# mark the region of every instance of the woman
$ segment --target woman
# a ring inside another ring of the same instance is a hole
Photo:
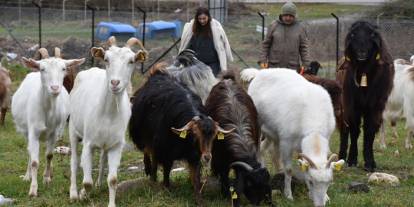
[[[197,9],[194,19],[193,18],[190,22],[185,24],[182,35],[181,39],[181,43],[179,53],[185,49],[190,49],[195,51],[197,59],[198,59],[207,65],[211,68],[216,77],[221,71],[227,70],[227,60],[233,61],[231,50],[227,37],[220,23],[216,20],[211,17],[208,9],[201,7]]]

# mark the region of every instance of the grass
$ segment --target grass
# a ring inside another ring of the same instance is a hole
[[[70,156],[54,156],[54,175],[52,183],[48,187],[42,184],[42,174],[45,163],[44,153],[45,149],[44,143],[41,144],[40,168],[38,179],[39,183],[38,198],[28,198],[29,183],[23,181],[18,177],[25,173],[28,155],[26,148],[27,144],[22,135],[16,133],[10,113],[7,113],[5,126],[0,128],[0,194],[16,199],[15,206],[106,206],[108,201],[108,191],[106,185],[99,189],[94,188],[88,200],[74,203],[69,202]],[[406,134],[403,121],[398,124],[400,139],[395,143],[390,143],[386,150],[380,150],[376,142],[375,147],[375,154],[378,166],[378,171],[390,173],[400,177],[401,185],[397,187],[390,187],[383,185],[370,185],[371,189],[370,193],[351,193],[346,189],[351,181],[367,182],[367,174],[362,168],[362,152],[359,153],[360,167],[356,168],[346,168],[342,171],[335,174],[335,180],[328,192],[331,199],[329,206],[341,207],[356,206],[390,206],[397,207],[414,206],[414,167],[413,163],[414,155],[413,150],[406,150],[403,146],[403,139]],[[161,182],[153,183],[141,172],[134,173],[127,170],[129,166],[143,166],[142,153],[135,151],[126,151],[123,155],[118,177],[120,182],[132,179],[140,179],[138,187],[117,195],[117,206],[194,206],[194,201],[191,184],[186,171],[172,174],[172,188],[168,190],[162,187]],[[253,14],[236,19],[230,19],[230,23],[226,25],[226,31],[233,46],[253,67],[257,60],[260,43],[259,37],[260,33],[255,32],[255,25],[260,23],[260,19]],[[300,19],[317,18],[331,18],[330,13],[332,12],[338,15],[358,12],[362,12],[368,7],[327,4],[298,4]],[[44,30],[45,37],[62,39],[70,35],[85,39],[89,38],[89,30],[87,26],[80,26],[70,22],[64,25],[55,24],[45,25]],[[280,206],[295,206],[302,207],[311,206],[311,202],[307,196],[307,189],[300,187],[294,191],[295,202],[288,201],[278,192],[272,199]],[[229,200],[222,197],[217,186],[210,186],[204,190],[203,196],[207,206],[230,206]],[[13,82],[14,91],[28,70],[18,64],[3,65],[10,69]],[[14,34],[19,34],[19,37],[37,37],[36,26],[32,25],[24,28],[16,28]],[[265,9],[272,15],[279,13],[280,4],[270,4],[253,6],[253,10],[261,10]],[[148,49],[173,44],[170,40],[157,41],[147,41]],[[331,139],[331,150],[338,151],[339,137],[336,132]],[[64,145],[69,146],[67,131],[63,140],[58,142],[56,146]],[[139,84],[141,79],[138,75],[133,81],[135,86]],[[78,188],[82,179],[82,174],[79,170],[78,179]],[[0,37],[6,32],[0,27]],[[399,150],[400,157],[395,156],[395,150]],[[93,164],[97,165],[97,155],[95,155]],[[242,64],[235,57],[237,65]],[[269,162],[268,167],[274,172]],[[94,170],[94,178],[96,178],[96,170]]]
[[[5,126],[0,129],[0,137],[2,141],[0,147],[0,194],[16,199],[15,206],[107,206],[108,192],[105,184],[103,188],[93,190],[88,200],[74,203],[69,202],[70,156],[54,155],[54,176],[51,185],[47,187],[42,183],[42,173],[45,165],[44,150],[44,143],[41,144],[41,150],[40,167],[38,179],[39,183],[38,198],[28,198],[29,183],[23,181],[18,177],[25,173],[27,159],[26,142],[23,137],[15,132],[14,125],[10,114],[8,113]],[[377,142],[375,146],[375,154],[378,165],[378,171],[390,173],[400,177],[401,185],[397,187],[391,187],[383,185],[370,185],[371,189],[370,193],[350,193],[346,188],[351,181],[367,182],[367,173],[361,167],[355,168],[346,168],[342,171],[335,174],[335,179],[333,184],[329,189],[328,193],[331,199],[329,206],[385,206],[402,207],[414,205],[414,180],[413,151],[403,149],[403,138],[405,134],[402,121],[398,125],[400,138],[396,143],[392,143],[388,140],[389,144],[387,150],[379,150]],[[186,171],[172,173],[172,181],[173,187],[169,190],[162,187],[161,183],[151,183],[143,172],[133,173],[126,169],[130,166],[142,166],[142,153],[135,151],[128,151],[123,154],[121,165],[119,169],[119,180],[122,181],[140,178],[138,186],[117,196],[117,206],[176,206],[193,206],[194,202],[191,185]],[[295,201],[291,202],[282,197],[279,192],[272,199],[280,206],[311,206],[311,202],[307,197],[307,191],[303,186],[297,188],[294,192]],[[230,206],[229,201],[221,196],[218,186],[208,186],[203,195],[207,206]],[[338,136],[336,132],[331,140],[331,149],[335,152],[338,148]],[[69,146],[67,132],[62,140],[56,144]],[[78,185],[81,181],[82,172],[78,172]],[[398,149],[401,155],[397,158],[394,153]],[[96,167],[98,158],[96,153],[94,161]],[[269,161],[268,167],[273,171]],[[97,171],[93,170],[95,179]],[[360,157],[360,167],[363,164]]]
[[[94,188],[88,200],[71,203],[69,199],[70,156],[54,155],[54,177],[50,186],[45,186],[42,182],[42,174],[45,164],[45,144],[41,142],[41,149],[40,166],[38,178],[39,186],[37,198],[28,198],[29,183],[23,181],[19,176],[25,173],[28,155],[26,148],[27,144],[23,136],[16,133],[10,113],[7,113],[5,127],[0,127],[0,194],[16,199],[15,206],[106,206],[108,201],[108,190],[105,184],[101,189]],[[352,206],[390,206],[397,207],[414,206],[414,167],[413,163],[414,155],[413,150],[406,150],[403,146],[406,133],[403,127],[404,123],[402,120],[398,125],[400,139],[393,143],[388,139],[389,144],[387,150],[380,150],[377,143],[375,143],[375,154],[378,166],[378,171],[394,174],[400,178],[401,185],[397,187],[391,187],[383,185],[370,185],[371,189],[370,193],[351,193],[346,189],[351,181],[367,182],[367,173],[361,168],[363,164],[361,155],[358,168],[346,168],[342,171],[335,174],[334,182],[328,192],[331,199],[329,206],[345,207]],[[142,171],[134,172],[127,170],[130,166],[143,166],[142,153],[133,150],[124,152],[118,176],[120,182],[139,178],[137,186],[117,195],[117,206],[194,206],[195,201],[192,192],[192,188],[186,171],[172,173],[172,188],[168,190],[163,187],[160,182],[152,184]],[[291,202],[285,199],[279,191],[272,199],[280,206],[295,206],[302,207],[311,206],[311,202],[307,196],[307,191],[304,186],[298,186],[294,192],[295,201]],[[218,186],[210,183],[202,193],[207,206],[230,206],[229,200],[221,196]],[[9,65],[14,69],[12,75],[17,84],[28,70],[18,65]],[[331,140],[331,150],[338,151],[339,137],[336,131]],[[55,146],[69,146],[67,131],[62,140]],[[94,158],[95,167],[93,171],[95,179],[97,175],[98,153]],[[78,188],[82,179],[81,169],[78,173]],[[268,166],[272,174],[275,173],[268,158]],[[399,157],[395,156],[395,150],[399,150]],[[159,171],[159,182],[163,179]],[[135,81],[140,82],[139,77]],[[245,205],[248,202],[244,200]]]

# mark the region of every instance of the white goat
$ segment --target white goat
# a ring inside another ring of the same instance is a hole
[[[273,143],[278,156],[274,158],[277,162],[279,155],[284,168],[285,180],[285,185],[284,194],[289,199],[293,199],[291,190],[292,168],[292,155],[294,151],[299,152],[299,160],[305,181],[309,190],[309,195],[315,206],[324,206],[329,197],[327,195],[328,188],[333,179],[333,168],[340,168],[345,161],[341,160],[334,163],[338,156],[332,155],[328,160],[329,148],[329,139],[335,127],[335,121],[332,104],[329,94],[320,86],[309,82],[294,71],[289,69],[276,69],[260,70],[254,69],[246,69],[242,71],[241,77],[246,81],[252,80],[247,93],[252,97],[258,111],[262,132],[266,138],[268,144]]]
[[[37,173],[39,165],[39,137],[43,134],[47,143],[46,153],[47,163],[44,174],[43,182],[46,184],[50,183],[52,175],[51,168],[51,162],[53,155],[54,143],[64,127],[69,113],[68,104],[69,100],[69,96],[66,90],[63,86],[63,79],[66,72],[66,68],[73,66],[82,64],[85,59],[64,60],[60,58],[60,50],[55,48],[55,57],[49,57],[46,49],[42,48],[39,51],[43,59],[36,61],[32,59],[27,59],[23,57],[23,61],[27,67],[31,68],[34,72],[27,75],[12,98],[12,113],[17,131],[24,135],[28,141],[28,145],[29,159],[26,173],[23,179],[27,181],[31,180],[29,196],[37,196],[37,191],[38,187],[37,180]]]
[[[393,81],[394,85],[389,97],[387,101],[386,107],[383,113],[384,121],[381,128],[381,132],[380,147],[384,149],[386,148],[386,144],[385,137],[386,136],[385,127],[386,122],[390,121],[393,132],[393,140],[398,139],[398,134],[396,128],[396,123],[402,114],[406,119],[406,128],[408,131],[407,136],[405,140],[405,148],[409,149],[413,148],[411,141],[411,139],[414,134],[414,66],[404,60],[400,59],[396,59],[394,62],[395,72],[394,79]]]
[[[137,44],[144,48],[138,39],[134,38],[129,39],[125,47],[117,47],[115,37],[112,37],[108,40],[110,47],[106,52],[103,48],[91,48],[92,57],[100,58],[104,60],[106,64],[106,70],[95,68],[80,72],[76,77],[74,87],[70,95],[70,109],[69,133],[71,145],[71,174],[70,199],[74,200],[78,199],[78,195],[76,182],[77,166],[77,146],[78,140],[82,139],[83,145],[81,160],[81,164],[84,176],[83,181],[83,188],[80,193],[80,198],[84,199],[91,188],[93,184],[92,175],[92,150],[98,147],[101,151],[99,175],[97,185],[100,185],[101,181],[104,162],[108,159],[108,177],[107,181],[109,190],[109,207],[115,206],[115,199],[117,183],[117,171],[120,161],[122,153],[122,149],[125,142],[125,133],[129,119],[131,114],[131,110],[126,88],[130,82],[131,76],[137,62],[143,62],[147,57],[146,51],[140,50],[135,54],[131,49],[133,45]]]

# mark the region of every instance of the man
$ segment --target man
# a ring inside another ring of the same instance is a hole
[[[293,3],[287,2],[282,6],[280,15],[278,20],[272,22],[272,23],[268,28],[266,37],[262,44],[262,51],[259,63],[262,68],[288,68],[298,70],[302,65],[306,68],[309,64],[310,60],[308,48],[309,42],[306,30],[303,25],[296,21],[297,8]]]

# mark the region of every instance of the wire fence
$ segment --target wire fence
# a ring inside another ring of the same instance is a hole
[[[91,11],[82,9],[82,5],[77,9],[66,9],[64,13],[62,8],[42,8],[42,46],[51,49],[56,46],[62,48],[63,55],[67,58],[89,57],[89,50],[91,46]],[[26,3],[25,7],[11,7],[6,4],[0,4],[0,48],[2,53],[15,53],[19,56],[32,56],[37,49],[38,39],[38,11],[36,7]],[[240,9],[228,12],[227,22],[223,23],[231,45],[234,51],[243,61],[235,55],[235,60],[230,66],[239,68],[258,67],[257,62],[261,48],[262,35],[260,27],[262,21],[258,13],[247,13]],[[336,21],[333,17],[325,19],[307,19],[301,21],[307,28],[310,41],[310,51],[312,59],[321,62],[324,68],[320,72],[323,77],[334,77],[336,62]],[[400,58],[409,59],[414,48],[412,37],[414,33],[414,20],[367,19],[375,24],[379,23],[379,30],[387,41],[394,58]],[[95,16],[95,23],[97,24],[102,21],[115,21],[129,24],[136,28],[142,21],[143,14],[136,9],[127,11],[117,11],[97,10]],[[181,7],[167,9],[162,11],[153,10],[147,13],[147,23],[157,20],[172,21],[178,20],[182,23],[181,27],[192,18],[194,11],[189,11],[187,3],[182,3]],[[146,65],[147,66],[172,45],[178,39],[167,35],[151,39],[146,39],[146,47],[150,54],[150,59]],[[339,16],[340,22],[339,46],[340,46],[339,54],[342,55],[345,36],[350,26],[359,17],[343,17]],[[178,51],[177,45],[160,61],[167,61],[171,62]],[[270,15],[265,17],[267,25],[277,17]],[[104,43],[97,40],[93,45],[101,45]]]

